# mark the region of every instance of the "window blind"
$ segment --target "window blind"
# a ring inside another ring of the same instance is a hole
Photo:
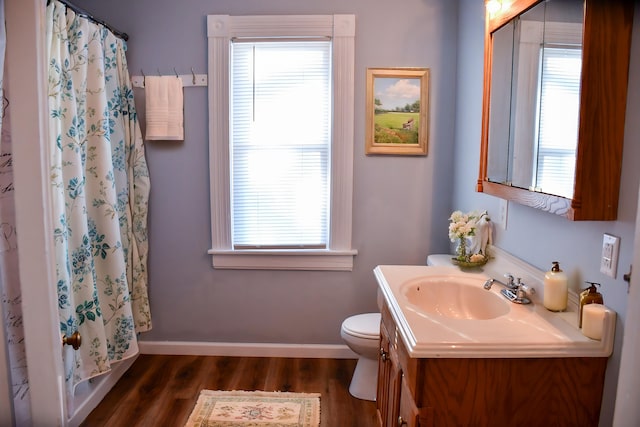
[[[573,197],[573,186],[575,175],[576,151],[578,136],[581,67],[581,49],[577,47],[544,47],[542,51],[538,133],[539,131],[535,187],[544,192],[558,195],[569,198]]]
[[[331,43],[326,41],[277,41],[255,42],[234,41],[231,45],[230,102],[230,132],[232,228],[233,245],[235,249],[266,248],[272,249],[303,248],[326,248],[328,244],[331,126]]]

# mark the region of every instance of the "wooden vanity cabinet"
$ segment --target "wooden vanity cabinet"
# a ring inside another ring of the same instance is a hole
[[[383,311],[381,326],[381,339],[378,374],[377,405],[378,420],[381,426],[413,427],[430,425],[419,421],[419,412],[414,400],[415,384],[416,376],[412,373],[417,359],[410,359],[399,335],[386,305]]]
[[[495,426],[598,426],[607,359],[598,357],[570,358],[410,358],[387,306],[383,303],[381,307],[382,316],[377,399],[377,409],[380,426],[389,427]]]

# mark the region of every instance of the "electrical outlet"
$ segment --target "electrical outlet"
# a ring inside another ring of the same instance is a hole
[[[600,272],[615,279],[616,278],[618,261],[619,245],[620,238],[609,234],[605,233],[603,239]]]
[[[508,200],[502,199],[500,199],[499,210],[498,221],[497,221],[500,227],[504,230],[506,230],[507,226],[508,206]]]

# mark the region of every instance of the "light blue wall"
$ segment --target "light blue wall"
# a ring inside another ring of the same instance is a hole
[[[601,420],[601,426],[610,425],[613,415],[623,333],[625,327],[624,318],[627,311],[627,284],[621,277],[628,272],[633,258],[633,248],[640,173],[637,163],[640,158],[640,67],[640,8],[636,2],[628,93],[621,190],[617,222],[571,222],[562,218],[513,203],[509,203],[507,230],[496,229],[495,244],[544,271],[549,269],[552,261],[559,260],[574,288],[585,288],[584,280],[602,283],[601,291],[606,304],[618,313],[614,354],[608,364]],[[479,144],[481,128],[484,14],[483,2],[479,0],[460,0],[457,82],[456,122],[453,207],[464,210],[487,209],[494,217],[498,217],[498,198],[474,192],[478,173]],[[608,233],[621,237],[618,273],[615,280],[598,272],[603,233]]]
[[[353,272],[222,271],[213,269],[207,251],[210,247],[210,226],[206,88],[185,88],[185,143],[146,142],[152,185],[150,201],[150,298],[154,330],[142,336],[142,340],[175,340],[221,342],[261,342],[342,344],[339,332],[341,322],[350,314],[377,310],[376,299],[377,286],[371,270],[378,264],[407,264],[424,263],[428,253],[448,251],[447,217],[451,204],[451,175],[454,127],[457,3],[446,0],[403,0],[401,4],[380,0],[335,0],[313,1],[285,0],[187,0],[114,0],[107,2],[86,0],[76,2],[130,35],[128,58],[130,73],[139,75],[142,68],[146,74],[172,74],[174,66],[180,74],[207,72],[206,14],[315,14],[352,13],[356,15],[355,139],[353,243],[358,252]],[[428,157],[367,157],[364,153],[365,72],[367,67],[403,67],[431,67],[431,121]],[[143,91],[136,90],[140,116],[144,117]]]
[[[404,0],[398,3],[379,0],[327,0],[320,2],[292,0],[185,0],[114,0],[107,2],[85,0],[77,2],[130,35],[129,63],[132,74],[172,73],[174,66],[180,74],[206,71],[206,14],[255,14],[354,13],[357,18],[355,112],[354,246],[359,250],[353,273],[213,271],[206,252],[210,244],[208,189],[206,88],[185,88],[186,142],[146,144],[152,182],[150,229],[150,292],[154,330],[142,338],[146,340],[184,340],[226,342],[340,343],[339,326],[346,315],[375,309],[376,284],[370,271],[378,264],[393,263],[404,264],[423,263],[427,254],[450,251],[446,221],[452,209],[487,209],[495,218],[499,199],[474,192],[478,171],[482,90],[484,13],[483,0]],[[576,288],[586,280],[601,282],[606,304],[619,313],[615,350],[609,363],[601,425],[611,425],[626,309],[627,284],[621,279],[631,263],[640,172],[636,164],[640,155],[640,44],[640,17],[636,6],[620,201],[618,222],[575,222],[510,203],[507,230],[496,230],[495,244],[545,271],[553,260],[559,260]],[[364,100],[366,67],[416,66],[432,68],[429,154],[426,158],[372,157],[364,156]],[[618,278],[613,280],[598,272],[603,232],[621,236]],[[141,92],[137,92],[140,107],[144,105]]]

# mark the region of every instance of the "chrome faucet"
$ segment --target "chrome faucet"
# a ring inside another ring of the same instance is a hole
[[[484,289],[489,290],[490,290],[493,284],[496,283],[502,286],[507,289],[511,290],[515,290],[516,286],[514,281],[514,277],[511,274],[507,273],[503,276],[507,279],[507,283],[504,283],[497,279],[493,279],[493,278],[487,280],[484,285]]]
[[[522,304],[529,304],[532,302],[528,296],[529,295],[535,294],[535,289],[521,282],[520,278],[513,279],[515,278],[510,274],[508,273],[503,276],[508,279],[506,284],[496,279],[491,278],[486,281],[483,286],[485,290],[490,290],[493,284],[496,283],[504,287],[500,293],[513,303]]]

